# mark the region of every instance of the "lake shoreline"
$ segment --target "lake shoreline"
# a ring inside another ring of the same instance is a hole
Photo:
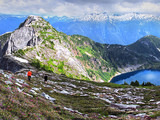
[[[108,80],[108,83],[110,83],[113,78],[122,74],[124,73],[117,72],[115,75],[110,78],[110,80]]]
[[[141,84],[141,82],[150,82],[156,85],[160,85],[160,81],[159,78],[160,74],[160,70],[154,69],[146,69],[142,70],[138,70],[130,72],[124,73],[117,72],[114,76],[112,76],[110,80],[107,82],[119,84],[123,84],[125,80],[128,84],[130,84],[131,80],[132,81],[138,80]]]

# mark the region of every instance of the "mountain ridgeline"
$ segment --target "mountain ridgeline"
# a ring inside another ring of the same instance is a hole
[[[140,69],[159,69],[160,63],[160,38],[153,36],[146,36],[142,38],[136,42],[130,45],[125,46],[121,45],[116,45],[102,44],[95,42],[88,38],[80,35],[66,35],[65,33],[59,32],[54,28],[46,21],[42,18],[37,16],[30,16],[14,31],[0,36],[0,60],[1,62],[0,69],[11,70],[12,72],[16,72],[23,68],[43,69],[49,72],[53,72],[59,74],[64,74],[69,77],[73,78],[91,80],[99,82],[106,81],[110,80],[117,72],[123,73],[132,71]]]

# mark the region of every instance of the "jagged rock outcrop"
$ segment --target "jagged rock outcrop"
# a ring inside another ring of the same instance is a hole
[[[41,24],[38,22],[43,20],[42,19],[41,17],[33,16],[29,16],[25,21],[25,22],[21,24],[19,28],[13,32],[7,41],[7,43],[6,43],[4,48],[3,49],[3,54],[5,55],[9,55],[16,51],[20,49],[24,49],[27,46],[33,46],[38,45],[41,41],[42,43],[42,39],[38,37],[38,33],[39,29],[35,29],[33,26],[36,24]]]
[[[13,72],[15,72],[25,67],[29,66],[28,64],[27,66],[20,62],[12,58],[12,54],[19,50],[19,49],[23,49],[28,46],[34,46],[40,44],[42,41],[42,39],[38,37],[38,29],[36,29],[32,26],[34,25],[40,21],[42,21],[42,19],[41,17],[33,16],[29,16],[25,21],[25,22],[21,24],[19,28],[14,31],[15,32],[4,34],[4,35],[0,37],[0,60],[1,64],[0,67],[1,69],[10,70]]]

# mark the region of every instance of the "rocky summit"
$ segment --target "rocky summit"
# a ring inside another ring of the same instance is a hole
[[[44,71],[39,71],[31,70],[33,73],[30,83],[27,79],[27,71],[28,70],[24,69],[14,74],[8,71],[0,70],[0,92],[1,90],[0,99],[0,118],[6,120],[6,119],[15,120],[28,119],[51,120],[111,120],[115,119],[122,120],[135,120],[133,119],[142,120],[159,120],[160,112],[160,92],[159,94],[160,87],[134,87],[126,85],[121,85],[110,83],[99,83],[88,81],[81,80],[70,78],[64,75],[60,75],[53,73],[47,73]],[[45,83],[43,78],[44,74],[48,74],[48,81]]]

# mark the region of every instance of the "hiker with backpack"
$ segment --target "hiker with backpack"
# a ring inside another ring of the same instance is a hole
[[[32,72],[29,70],[27,74],[29,82],[30,80],[31,82],[31,78]]]
[[[48,78],[48,77],[45,73],[44,80],[45,84],[46,83]]]

